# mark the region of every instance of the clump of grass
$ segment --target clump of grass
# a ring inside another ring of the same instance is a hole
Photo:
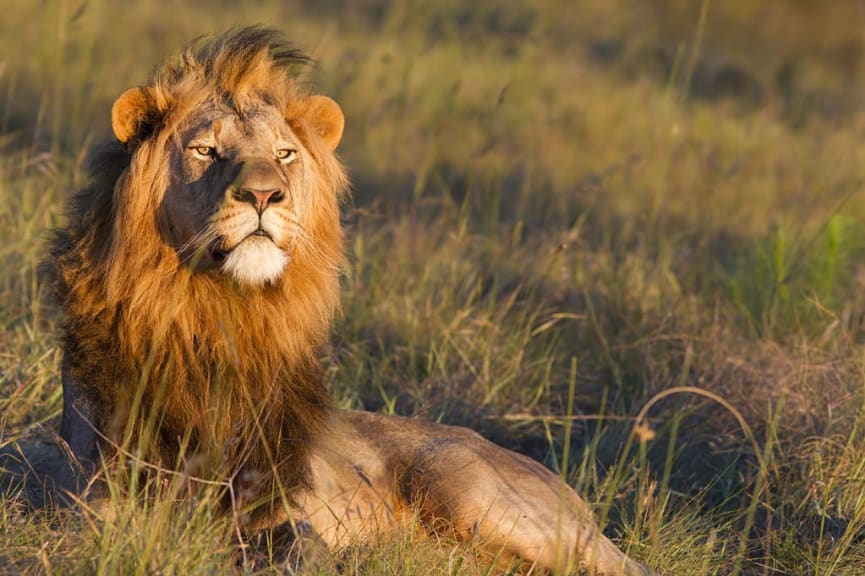
[[[843,302],[838,300],[838,295],[844,293],[851,280],[848,274],[851,251],[855,249],[855,241],[848,232],[851,226],[843,215],[835,213],[819,229],[805,237],[796,237],[783,222],[773,227],[765,238],[757,241],[736,257],[737,262],[730,276],[731,297],[753,330],[758,334],[781,336],[787,334],[825,329],[825,321],[831,310],[843,309]]]

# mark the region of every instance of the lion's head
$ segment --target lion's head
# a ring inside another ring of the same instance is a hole
[[[332,154],[342,136],[343,114],[336,103],[323,95],[299,96],[290,68],[305,61],[298,52],[274,45],[270,32],[248,30],[200,50],[192,50],[157,73],[152,86],[132,88],[119,97],[112,109],[112,127],[119,141],[127,145],[141,162],[150,184],[136,187],[138,194],[144,186],[158,205],[157,224],[163,241],[175,250],[181,263],[194,264],[199,271],[215,269],[250,288],[279,283],[295,252],[320,250],[317,233],[335,233],[321,228],[335,226],[337,196],[344,186],[344,176]]]
[[[117,141],[94,154],[92,184],[73,197],[69,224],[54,235],[51,262],[55,290],[66,312],[64,386],[65,403],[91,415],[102,435],[117,439],[128,432],[128,418],[146,420],[158,413],[157,452],[172,465],[182,444],[225,461],[219,466],[243,466],[261,471],[278,465],[284,482],[299,484],[305,473],[303,454],[329,409],[329,396],[321,379],[316,350],[324,341],[339,300],[339,275],[344,259],[338,204],[347,187],[346,175],[334,152],[343,131],[343,115],[338,105],[326,96],[303,94],[295,76],[307,59],[270,30],[249,27],[193,46],[158,69],[150,84],[125,91],[114,104],[110,118]],[[264,451],[255,448],[262,443],[274,444]],[[72,409],[63,418],[75,419]]]

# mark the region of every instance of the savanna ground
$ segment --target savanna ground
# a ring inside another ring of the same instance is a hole
[[[193,37],[252,22],[278,26],[321,63],[310,79],[342,104],[349,122],[341,153],[354,178],[354,202],[344,210],[352,260],[344,282],[344,312],[327,355],[330,381],[338,404],[468,425],[500,443],[548,463],[595,507],[607,533],[628,553],[668,574],[865,574],[865,190],[865,5],[854,0],[698,1],[681,0],[479,1],[244,2],[112,2],[108,0],[5,0],[0,25],[0,434],[4,441],[52,429],[61,409],[57,310],[43,301],[38,268],[44,231],[62,221],[62,199],[85,179],[84,160],[90,144],[108,135],[109,104],[123,89],[144,82],[155,64]],[[0,507],[0,573],[268,573],[280,567],[266,545],[242,549],[229,519],[215,517],[208,495],[177,500],[167,477],[136,498],[129,486],[114,484],[109,508],[26,515],[11,501]],[[307,564],[303,573],[488,574],[498,570],[464,546],[408,531]]]

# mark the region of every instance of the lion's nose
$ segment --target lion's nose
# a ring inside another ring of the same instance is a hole
[[[238,165],[239,171],[233,184],[234,191],[233,196],[235,200],[242,202],[248,202],[253,205],[260,215],[270,205],[281,201],[285,198],[284,189],[279,174],[273,163],[261,158],[247,158],[241,160]]]
[[[260,215],[265,210],[269,204],[277,203],[284,199],[284,194],[281,189],[277,188],[267,190],[263,190],[250,188],[242,188],[234,194],[235,199],[239,201],[251,203]]]

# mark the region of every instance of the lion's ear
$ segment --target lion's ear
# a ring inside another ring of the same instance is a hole
[[[302,101],[302,113],[305,120],[319,135],[330,150],[336,149],[342,137],[344,126],[344,115],[338,104],[330,98],[322,95],[314,95],[306,98]]]
[[[149,87],[136,87],[126,91],[117,98],[112,107],[112,127],[115,135],[120,142],[126,144],[140,141],[150,136],[161,115],[154,89]]]

